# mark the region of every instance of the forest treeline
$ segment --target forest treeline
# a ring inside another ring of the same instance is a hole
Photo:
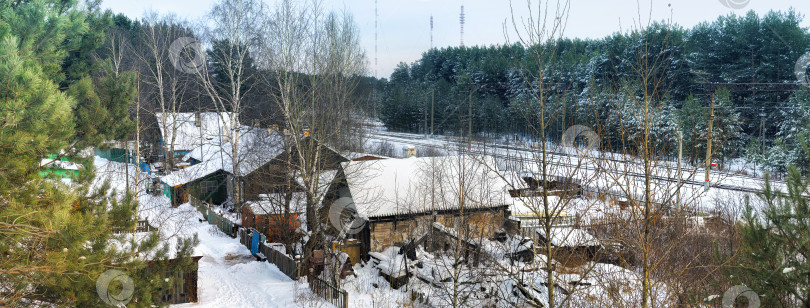
[[[637,94],[621,90],[645,77],[638,75],[637,64],[646,61],[654,67],[648,79],[661,80],[647,87],[656,87],[654,135],[660,144],[676,151],[676,131],[681,130],[684,136],[684,152],[694,163],[704,158],[710,101],[715,100],[714,146],[721,165],[728,159],[740,157],[763,164],[772,171],[782,172],[789,163],[798,166],[806,172],[809,166],[802,144],[807,132],[809,112],[807,90],[797,79],[795,68],[800,57],[810,50],[810,33],[800,25],[804,17],[793,10],[786,12],[772,11],[760,17],[752,11],[744,15],[731,14],[689,29],[659,22],[641,30],[615,34],[601,39],[561,39],[537,46],[525,46],[519,43],[495,46],[452,47],[425,51],[417,62],[399,64],[390,77],[377,82],[373,111],[391,130],[430,133],[432,123],[435,134],[468,134],[470,117],[473,134],[479,136],[499,136],[517,134],[530,138],[531,124],[523,114],[531,111],[517,101],[530,99],[528,93],[542,87],[548,95],[546,104],[550,139],[558,139],[567,127],[576,124],[589,125],[603,137],[602,145],[610,150],[621,150],[622,141],[632,137],[618,127],[634,128],[633,105],[624,103],[627,95],[642,96],[643,87],[635,86]],[[525,80],[543,80],[529,85]]]

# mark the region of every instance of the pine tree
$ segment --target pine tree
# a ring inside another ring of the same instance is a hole
[[[764,192],[759,196],[766,205],[761,211],[757,211],[747,204],[743,222],[739,225],[741,238],[739,256],[727,269],[733,284],[745,284],[760,296],[762,307],[810,307],[810,267],[807,262],[810,257],[810,209],[806,197],[810,192],[810,182],[803,178],[796,168],[790,167],[787,182],[788,191],[783,192],[773,189],[767,178]]]
[[[695,163],[704,157],[705,149],[705,144],[707,121],[706,113],[699,100],[693,96],[691,94],[684,103],[679,112],[679,122],[680,128],[683,134],[683,143],[684,153],[691,163]],[[704,139],[703,143],[700,139]]]
[[[154,233],[145,240],[132,244],[127,238],[113,235],[112,229],[131,229],[135,227],[137,203],[134,197],[128,194],[120,201],[106,184],[92,191],[89,184],[94,176],[92,158],[75,155],[85,147],[96,145],[102,140],[119,136],[127,130],[125,121],[132,96],[134,82],[131,76],[115,79],[102,79],[99,92],[86,74],[82,76],[77,66],[63,64],[69,50],[74,50],[85,37],[104,37],[89,31],[85,24],[92,11],[79,9],[76,1],[35,1],[0,2],[0,81],[4,86],[0,88],[0,286],[0,306],[48,305],[94,307],[103,305],[95,289],[96,280],[101,273],[112,267],[128,272],[137,282],[134,306],[149,306],[160,303],[154,296],[156,289],[172,283],[161,278],[187,267],[191,247],[197,243],[196,239],[181,240],[176,254],[170,254],[169,246]],[[49,154],[65,155],[84,166],[70,184],[39,176],[40,159]],[[150,272],[144,260],[136,257],[147,253],[156,263],[164,262],[171,256],[180,256],[180,266]],[[78,82],[64,94],[58,87],[71,67],[76,68],[69,74]],[[132,249],[118,249],[125,243]]]
[[[724,165],[726,159],[737,157],[743,153],[739,150],[743,145],[741,119],[740,113],[736,109],[731,100],[730,92],[727,89],[723,88],[715,91],[714,97],[715,105],[714,103],[715,115],[712,134],[714,138],[713,148],[714,154],[720,161],[720,167]]]

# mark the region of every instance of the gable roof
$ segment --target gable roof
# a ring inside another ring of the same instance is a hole
[[[281,193],[274,193],[270,194],[264,194],[259,196],[259,200],[249,201],[245,203],[253,214],[257,215],[278,214],[283,214],[283,205],[285,202],[285,195]],[[290,213],[303,213],[306,209],[306,192],[293,192],[290,204]]]
[[[600,246],[600,241],[584,230],[567,226],[562,227],[555,227],[551,228],[551,236],[546,236],[544,228],[537,228],[536,233],[546,239],[550,239],[552,245],[559,247],[577,247],[596,246]]]
[[[173,187],[191,182],[220,170],[233,174],[232,143],[217,144],[213,143],[199,146],[186,155],[186,159],[190,157],[201,162],[187,168],[175,171],[162,178],[163,182]],[[282,138],[277,132],[269,132],[258,129],[252,129],[240,137],[237,158],[239,166],[240,175],[246,175],[254,171],[282,153],[284,148]]]
[[[487,208],[510,205],[511,201],[507,189],[511,186],[498,175],[494,168],[494,158],[487,156],[447,156],[437,157],[391,159],[368,161],[350,161],[342,164],[349,195],[359,216],[365,218],[448,210],[459,210],[462,198],[465,208]]]
[[[191,150],[203,144],[214,142],[219,142],[220,138],[227,136],[231,126],[228,119],[232,119],[233,113],[226,112],[174,113],[163,113],[159,112],[155,114],[162,138],[166,139],[163,142],[169,147],[168,143],[173,142],[175,151],[184,151]],[[200,117],[200,125],[197,127],[197,113]],[[223,143],[229,141],[226,139],[222,139]]]

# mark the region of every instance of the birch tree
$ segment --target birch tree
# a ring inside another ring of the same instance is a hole
[[[306,225],[309,236],[304,248],[304,254],[308,256],[322,241],[321,219],[317,210],[326,191],[320,183],[323,166],[331,162],[325,154],[326,145],[339,152],[355,129],[351,125],[356,103],[352,99],[358,82],[358,78],[365,70],[365,55],[359,44],[359,33],[352,17],[346,14],[326,13],[319,1],[302,4],[287,0],[279,2],[266,22],[262,40],[262,55],[260,62],[272,71],[264,80],[268,86],[274,89],[272,100],[278,107],[279,113],[283,115],[284,126],[289,134],[285,138],[291,152],[290,167],[299,178],[306,194]],[[310,262],[306,258],[305,269]]]
[[[170,170],[175,166],[175,147],[179,122],[177,118],[178,113],[188,109],[196,90],[193,86],[193,79],[194,75],[177,67],[179,59],[173,58],[172,51],[172,46],[182,40],[195,38],[194,34],[188,29],[186,24],[173,15],[161,16],[154,12],[149,12],[143,19],[143,25],[139,27],[138,42],[134,49],[134,53],[139,63],[139,79],[143,86],[141,96],[145,103],[144,109],[149,111],[149,116],[154,116],[158,123],[150,123],[162,125],[164,129],[161,133],[164,144],[165,151],[163,163]],[[176,56],[195,56],[195,55],[183,53]],[[159,143],[156,139],[151,143]]]
[[[256,72],[251,55],[259,45],[266,9],[264,3],[258,0],[221,0],[215,4],[208,16],[208,22],[200,36],[203,40],[203,44],[210,47],[206,60],[190,67],[205,95],[214,105],[225,128],[221,130],[230,145],[230,149],[223,149],[229,156],[233,175],[231,197],[237,210],[242,205],[242,188],[240,184],[242,176],[240,153],[240,137],[246,133],[240,121],[240,116],[245,110],[245,97],[251,91]]]
[[[519,167],[519,173],[529,172],[538,184],[539,196],[525,199],[530,212],[538,218],[538,229],[541,229],[548,239],[541,246],[540,250],[545,256],[540,265],[544,272],[549,307],[555,307],[562,297],[555,293],[555,285],[557,279],[553,262],[555,254],[550,235],[555,232],[555,220],[564,213],[566,202],[555,202],[555,198],[549,198],[550,183],[556,170],[554,166],[559,164],[551,153],[554,145],[549,142],[549,137],[552,133],[548,129],[555,117],[566,117],[556,112],[566,109],[564,105],[558,105],[559,100],[552,100],[552,96],[559,93],[553,90],[555,80],[549,80],[548,76],[554,76],[554,62],[557,56],[555,45],[563,36],[570,7],[570,1],[526,1],[525,6],[529,15],[523,20],[516,15],[516,6],[511,2],[512,16],[509,25],[504,25],[504,32],[511,28],[516,34],[516,41],[527,47],[528,56],[525,63],[515,62],[515,66],[525,90],[515,101],[517,111],[529,126],[527,130],[532,140],[537,140],[538,144],[526,144],[534,149],[527,154],[518,154],[518,161],[526,161],[530,166],[528,170],[524,166]],[[581,166],[575,165],[569,170],[558,170],[572,177]]]

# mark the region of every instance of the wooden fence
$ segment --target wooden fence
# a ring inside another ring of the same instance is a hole
[[[264,256],[268,262],[272,263],[278,267],[284,274],[294,280],[299,279],[299,269],[300,263],[295,261],[294,259],[265,244],[263,240],[260,240],[256,250]],[[238,230],[240,242],[250,250],[253,251],[252,246],[252,237],[254,233],[252,229],[245,229],[243,228]]]
[[[135,232],[148,232],[152,231],[157,230],[157,228],[151,226],[148,220],[138,220],[136,225],[136,229]],[[116,227],[113,227],[113,233],[118,234],[131,232],[132,230],[131,229],[127,230]]]
[[[208,204],[193,197],[194,196],[189,196],[189,198],[191,205],[198,209],[198,210],[210,224],[217,226],[219,230],[233,238],[236,238],[237,234],[236,228],[234,228],[234,223],[229,219],[222,216],[211,210]]]
[[[269,246],[265,245],[263,238],[258,243],[258,251],[265,257],[267,261],[277,266],[279,270],[292,279],[297,281],[300,271],[300,263],[288,256]],[[339,308],[348,308],[348,292],[340,289],[317,277],[313,277],[313,279],[309,284],[311,290],[317,295]],[[253,229],[240,228],[238,232],[240,243],[247,247],[249,250],[253,251],[252,246],[254,242],[252,238],[254,235]]]
[[[248,229],[240,228],[238,232],[239,234],[239,239],[241,244],[245,246],[250,250],[250,236],[251,232],[248,231]]]
[[[330,303],[334,305],[339,308],[348,308],[348,293],[344,290],[342,290],[317,277],[313,277],[309,284],[310,288],[316,294]]]
[[[290,257],[269,246],[267,246],[262,243],[260,245],[260,252],[266,257],[268,262],[272,263],[278,267],[282,272],[293,280],[297,280],[299,277],[299,263]]]

